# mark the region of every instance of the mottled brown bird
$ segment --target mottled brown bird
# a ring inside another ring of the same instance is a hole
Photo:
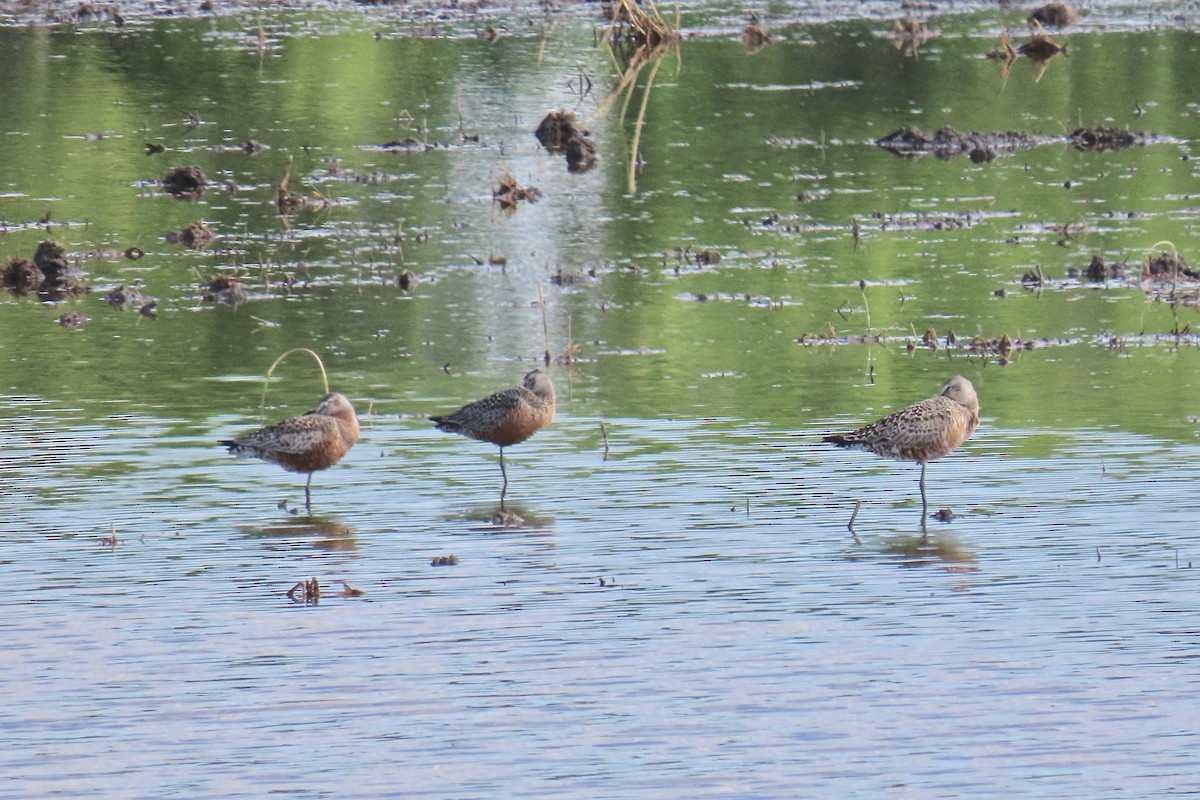
[[[921,466],[922,529],[925,527],[927,508],[925,481],[926,464],[948,454],[964,442],[976,428],[979,420],[979,401],[973,385],[963,376],[954,376],[946,381],[939,395],[922,401],[849,433],[826,436],[821,441],[842,447],[868,451],[884,457],[917,461]]]
[[[523,384],[503,390],[471,403],[448,415],[429,417],[439,430],[460,434],[497,445],[500,449],[500,464],[503,481],[500,505],[503,510],[507,484],[507,479],[503,458],[503,448],[522,442],[552,422],[556,411],[556,397],[554,387],[549,375],[536,369],[524,375]]]
[[[310,487],[313,472],[333,466],[352,448],[359,436],[359,424],[353,407],[346,397],[339,393],[329,393],[322,398],[317,408],[299,416],[243,434],[235,439],[219,442],[239,457],[257,457],[280,465],[287,471],[309,473],[305,487],[306,512],[311,513],[311,500]]]

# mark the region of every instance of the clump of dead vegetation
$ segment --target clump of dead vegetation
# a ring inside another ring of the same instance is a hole
[[[653,0],[644,0],[645,7],[636,0],[619,0],[610,5],[610,25],[605,35],[605,40],[611,42],[624,41],[636,48],[644,47],[655,49],[661,46],[678,43],[682,37],[677,27],[673,27],[664,20]]]
[[[203,302],[222,305],[237,306],[247,302],[248,295],[240,280],[235,276],[222,274],[209,281],[202,286],[203,291],[202,298]]]
[[[192,250],[202,250],[210,244],[215,237],[215,235],[202,220],[197,220],[177,231],[173,231],[165,236],[166,241],[173,244],[180,244]]]
[[[505,169],[498,178],[498,186],[493,192],[493,198],[499,205],[502,211],[514,211],[520,201],[536,202],[541,196],[541,191],[535,187],[525,187],[520,184],[515,176],[509,170]]]
[[[1030,10],[1026,20],[1033,25],[1061,28],[1073,24],[1077,18],[1077,12],[1071,7],[1064,3],[1052,2]]]
[[[55,241],[45,240],[40,243],[35,252],[32,261],[14,257],[0,271],[0,287],[17,296],[35,292],[42,301],[53,301],[87,292],[88,288],[81,282],[81,270],[68,259],[65,249]]]

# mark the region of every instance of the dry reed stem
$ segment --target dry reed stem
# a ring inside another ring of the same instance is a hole
[[[300,348],[293,348],[280,355],[271,366],[268,371],[264,382],[263,393],[261,408],[265,410],[266,397],[269,381],[275,370],[287,357],[293,353],[300,352],[306,353],[313,357],[319,367],[322,377],[324,389],[323,394],[329,394],[330,390],[327,373],[322,360],[318,354],[311,349],[302,347]]]

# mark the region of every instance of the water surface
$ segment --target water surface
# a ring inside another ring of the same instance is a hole
[[[1186,26],[1139,23],[1104,5],[1067,34],[1069,53],[1046,66],[984,60],[1003,25],[1017,36],[1019,14],[989,10],[929,21],[941,33],[916,50],[894,47],[884,20],[767,21],[777,39],[756,54],[736,40],[740,11],[686,9],[691,36],[661,61],[637,125],[650,70],[603,111],[616,77],[588,10],[450,21],[433,37],[396,11],[336,11],[0,29],[5,87],[0,122],[0,255],[29,259],[43,238],[61,242],[93,291],[58,303],[6,294],[0,302],[0,532],[4,533],[6,721],[0,764],[14,796],[345,797],[778,796],[1167,796],[1196,792],[1194,571],[1197,504],[1195,286],[1137,279],[1144,259],[1174,244],[1190,263],[1197,216],[1193,190],[1195,36]],[[949,374],[967,375],[981,394],[982,427],[960,451],[929,467],[930,504],[957,514],[920,537],[917,467],[825,448],[818,439],[931,395]],[[303,500],[303,476],[228,457],[214,442],[313,406],[324,387],[311,361],[291,355],[263,393],[262,376],[291,347],[312,347],[361,414],[362,439],[339,466],[314,476],[314,517],[286,513]],[[549,352],[560,401],[556,423],[506,454],[514,527],[493,525],[501,481],[494,447],[437,432],[425,418],[517,381]],[[1151,132],[1153,144],[1104,154],[1051,144],[991,161],[899,159],[872,142],[902,125],[1059,134],[1095,124]],[[574,176],[530,134],[545,112],[573,109],[599,146],[597,169]],[[216,184],[191,204],[165,195],[155,181],[182,164],[199,165]],[[544,195],[505,215],[491,196],[504,169]],[[236,308],[204,302],[203,286],[221,273],[239,276],[252,300]],[[104,304],[110,288],[135,285],[158,301],[156,319]],[[206,251],[190,251],[162,237],[200,218],[219,236]],[[1126,265],[1129,277],[1095,284],[1077,276],[1094,255]],[[283,173],[313,207],[281,217],[272,201]],[[319,605],[292,602],[285,592],[311,576],[324,588]],[[487,21],[507,34],[491,44],[473,35]],[[90,318],[79,330],[55,323],[69,311]],[[381,146],[406,137],[430,145],[393,151]],[[628,179],[635,134],[642,164]]]

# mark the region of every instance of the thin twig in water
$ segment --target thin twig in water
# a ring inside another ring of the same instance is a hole
[[[602,436],[603,444],[603,460],[607,461],[609,457],[609,445],[606,427],[603,421],[599,421],[599,425]]]
[[[539,282],[538,287],[539,303],[542,315],[545,348],[544,351],[544,362],[547,367],[551,364],[551,349],[548,329],[547,312],[544,294],[541,284]]]
[[[857,538],[857,535],[854,528],[854,524],[863,502],[862,500],[856,500],[854,510],[847,527],[848,527],[849,532]]]

